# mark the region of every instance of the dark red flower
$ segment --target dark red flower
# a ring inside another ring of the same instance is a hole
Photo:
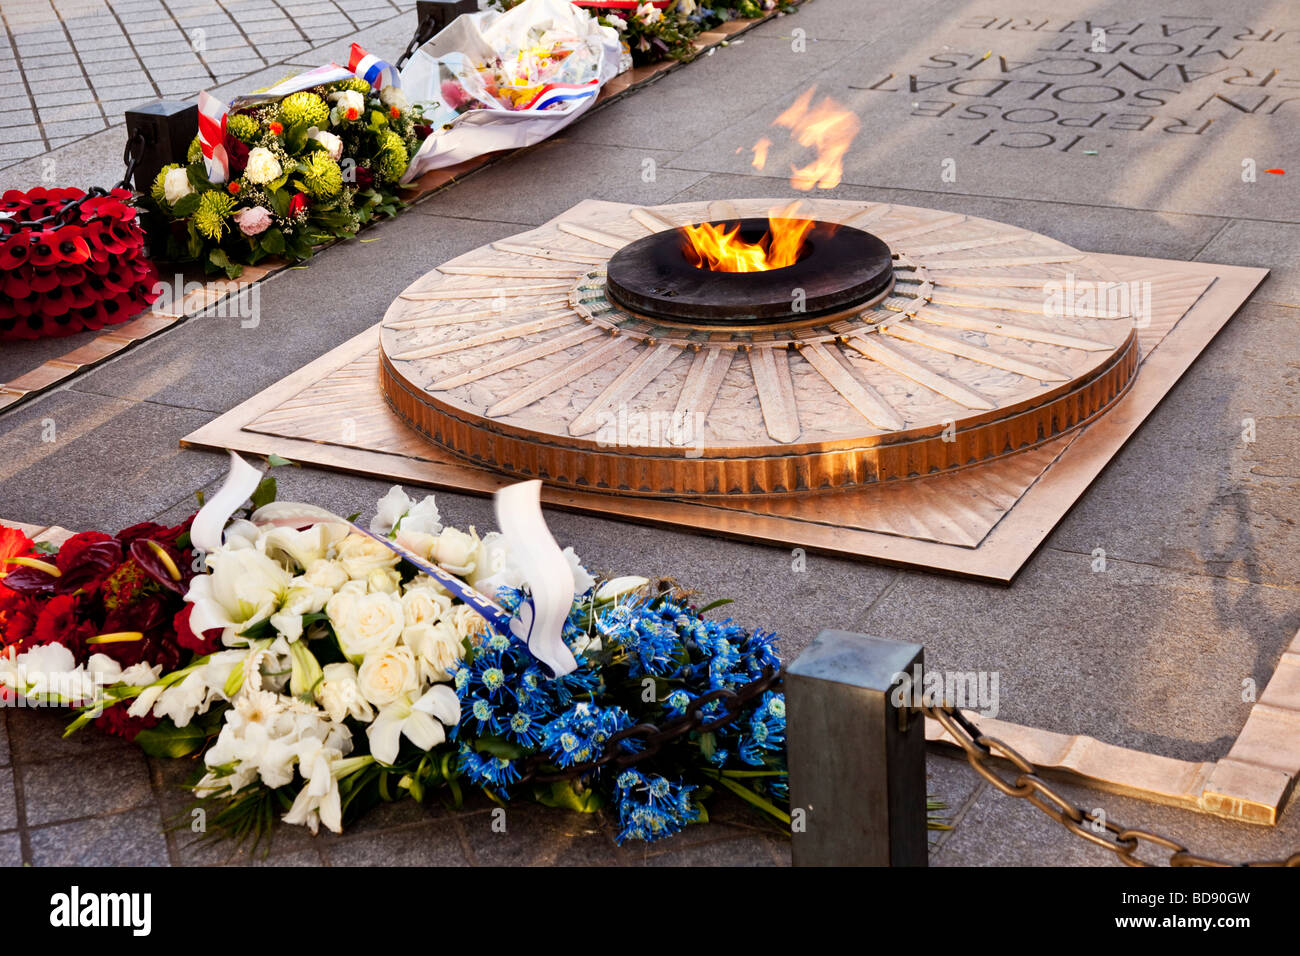
[[[222,630],[218,627],[197,634],[190,626],[190,619],[195,605],[186,603],[183,609],[174,616],[173,625],[179,645],[199,656],[209,654],[221,649],[221,638]]]
[[[44,603],[35,621],[33,630],[28,644],[32,646],[56,643],[66,646],[77,660],[85,660],[85,639],[93,633],[93,626],[80,619],[78,612],[78,599],[69,594],[61,594],[54,596]]]
[[[228,132],[223,137],[223,145],[229,158],[232,177],[241,175],[247,164],[250,148],[247,144],[236,138]]]
[[[31,244],[29,235],[23,232],[19,232],[0,245],[0,270],[8,272],[15,270],[30,260]]]
[[[428,124],[416,124],[413,128],[416,135],[421,141],[429,137],[433,132],[432,126]]]
[[[303,211],[309,206],[309,201],[305,194],[301,193],[295,193],[291,198],[288,210],[289,216],[294,216]]]
[[[356,166],[354,170],[355,181],[359,189],[366,189],[371,187],[374,182],[374,176],[370,169],[363,166]]]

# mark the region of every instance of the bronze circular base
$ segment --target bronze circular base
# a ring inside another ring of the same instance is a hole
[[[390,307],[381,333],[380,378],[388,403],[407,424],[442,448],[494,472],[590,491],[703,499],[831,492],[965,469],[1043,444],[1101,414],[1127,390],[1139,368],[1140,354],[1132,317],[1097,314],[1056,315],[1044,305],[1053,285],[1111,281],[1106,264],[1054,240],[995,222],[917,208],[820,200],[811,202],[814,218],[838,223],[847,236],[855,220],[867,219],[895,254],[883,297],[827,316],[754,322],[734,313],[711,323],[642,314],[621,305],[606,275],[620,274],[619,257],[634,261],[637,242],[675,233],[674,224],[745,219],[773,207],[770,200],[735,201],[722,216],[700,202],[644,209],[601,203],[597,213],[556,222],[457,258],[416,281]],[[828,295],[862,281],[842,275],[827,282]]]

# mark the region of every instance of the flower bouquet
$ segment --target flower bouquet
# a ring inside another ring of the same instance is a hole
[[[154,284],[157,272],[143,253],[144,238],[127,189],[81,191],[76,188],[46,189],[38,187],[29,191],[7,190],[0,197],[0,306],[0,341],[66,335],[85,330],[95,330],[131,319],[155,300]]]
[[[655,840],[705,818],[704,799],[719,786],[787,823],[784,697],[774,686],[781,666],[773,636],[710,618],[677,589],[652,589],[645,578],[594,579],[569,548],[561,552],[541,523],[534,482],[506,489],[497,500],[503,531],[481,535],[445,526],[432,496],[415,503],[396,487],[381,502],[368,530],[312,506],[275,501],[275,483],[236,459],[228,484],[193,518],[173,528],[141,524],[114,536],[93,532],[73,536],[58,549],[39,547],[11,529],[0,534],[0,642],[0,686],[29,703],[80,707],[68,732],[92,721],[162,757],[201,753],[205,772],[193,785],[215,835],[261,834],[275,814],[288,823],[336,831],[380,800],[441,796],[455,805],[470,786],[499,802],[525,797],[583,812],[608,807],[619,822],[619,840]],[[225,519],[255,484],[247,508]]]
[[[371,81],[347,68],[330,65],[287,80],[264,92],[234,99],[229,108],[205,93],[200,98],[200,132],[191,145],[186,164],[169,164],[158,173],[146,201],[167,221],[166,248],[168,258],[181,261],[197,260],[209,271],[238,277],[244,264],[254,264],[272,255],[295,261],[309,258],[318,244],[353,235],[373,217],[394,214],[402,205],[396,186],[428,131],[419,108],[409,104],[385,63]],[[375,60],[354,45],[352,62],[360,67]]]
[[[594,103],[603,84],[620,72],[621,47],[615,31],[565,0],[525,0],[505,13],[486,11],[461,16],[413,54],[402,70],[402,83],[412,101],[420,103],[433,133],[412,158],[406,181],[412,180],[428,170],[452,165],[489,152],[533,145],[567,126]]]

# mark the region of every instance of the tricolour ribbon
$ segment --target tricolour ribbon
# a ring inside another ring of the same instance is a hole
[[[400,77],[396,69],[389,63],[369,53],[358,44],[352,43],[348,68],[355,76],[368,82],[376,91],[391,86],[400,87]]]
[[[198,125],[200,145],[209,181],[215,184],[220,184],[228,181],[230,168],[229,159],[223,143],[226,126],[227,106],[221,100],[205,91],[201,91],[198,100]]]

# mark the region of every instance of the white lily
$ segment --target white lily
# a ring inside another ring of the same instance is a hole
[[[216,628],[223,629],[223,643],[231,647],[240,641],[241,632],[269,618],[280,609],[290,583],[289,573],[278,563],[256,549],[215,551],[206,557],[211,573],[193,577],[186,599],[195,605],[191,618],[191,626],[196,633]]]
[[[446,740],[444,725],[453,726],[459,721],[460,713],[459,701],[454,691],[447,684],[436,684],[413,702],[410,695],[405,695],[382,709],[374,721],[365,730],[370,741],[372,755],[381,763],[391,765],[396,761],[400,747],[400,739],[403,734],[422,750],[429,751]]]

